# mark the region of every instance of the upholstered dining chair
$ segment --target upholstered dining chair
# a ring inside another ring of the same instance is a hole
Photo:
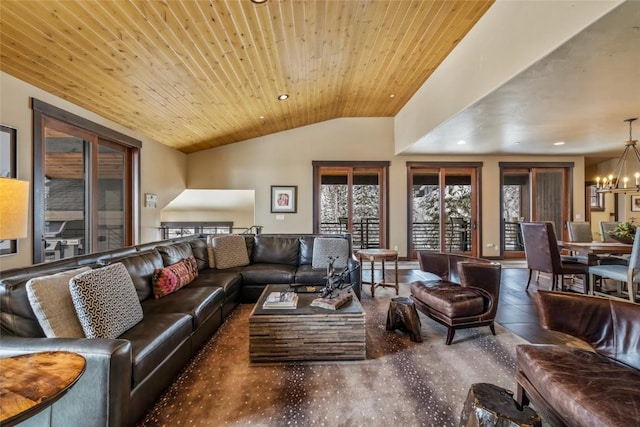
[[[609,233],[615,230],[615,229],[619,223],[618,221],[601,221],[600,224],[600,228],[602,236],[602,240],[605,242],[616,242],[616,240],[611,237]]]
[[[595,289],[594,286],[595,277],[617,280],[620,284],[626,283],[629,300],[636,303],[638,288],[638,283],[640,283],[640,237],[634,240],[632,251],[627,265],[599,265],[588,267],[589,278],[591,289]],[[618,291],[621,291],[621,287],[619,287]]]
[[[529,273],[526,289],[529,287],[533,271],[537,271],[547,273],[552,276],[552,282],[551,289],[562,288],[564,280],[564,275],[584,275],[584,288],[586,294],[588,282],[587,280],[588,264],[575,261],[563,260],[560,255],[560,252],[552,223],[546,222],[535,222],[533,223],[522,223],[521,225],[525,250],[525,254]],[[562,279],[558,288],[558,275]]]

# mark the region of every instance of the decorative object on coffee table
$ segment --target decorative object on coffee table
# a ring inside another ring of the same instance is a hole
[[[520,409],[513,397],[513,392],[504,389],[493,384],[485,383],[474,383],[471,387],[468,393],[461,415],[459,427],[487,427],[492,426],[515,427],[542,427],[541,419],[535,411],[526,405]]]
[[[392,331],[397,329],[404,332],[408,333],[411,340],[415,342],[422,342],[421,329],[421,323],[414,303],[412,299],[407,297],[396,297],[391,300],[387,314],[386,329]]]
[[[313,300],[310,305],[312,307],[317,307],[331,310],[335,310],[341,307],[351,301],[354,295],[350,292],[342,292],[340,293],[334,293],[330,296],[326,297],[320,297]]]
[[[337,290],[345,291],[349,290],[352,286],[352,284],[346,281],[351,272],[348,267],[345,267],[339,275],[336,275],[334,265],[335,261],[340,257],[335,257],[329,256],[328,258],[327,273],[325,277],[326,281],[326,285],[321,291],[321,297],[323,298],[332,299],[334,296],[334,292],[339,291]]]

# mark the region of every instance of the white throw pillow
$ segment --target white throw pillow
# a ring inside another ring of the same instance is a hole
[[[219,269],[224,269],[228,268],[248,265],[250,263],[244,236],[238,235],[225,235],[227,236],[213,237],[212,242],[216,266]]]
[[[87,338],[116,338],[142,320],[143,312],[132,279],[123,263],[116,263],[111,265],[83,273],[73,278],[69,284],[72,299],[80,322]]]
[[[327,268],[329,264],[329,257],[338,257],[334,262],[334,267],[336,270],[343,269],[347,266],[347,262],[349,255],[349,244],[347,240],[342,238],[318,238],[314,238],[312,264],[312,268]]]
[[[26,285],[27,295],[31,306],[47,338],[84,338],[85,334],[76,314],[68,284],[72,278],[81,273],[91,270],[90,266],[80,268],[59,273],[30,279]]]

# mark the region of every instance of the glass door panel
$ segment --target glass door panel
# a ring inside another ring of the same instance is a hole
[[[323,171],[320,184],[320,233],[337,234],[349,232],[350,226],[349,221],[349,178],[348,171],[332,170],[334,171]]]
[[[522,253],[524,249],[520,224],[524,222],[530,221],[530,175],[528,170],[505,170],[503,174],[502,197],[503,221],[502,244],[504,253],[513,252]]]
[[[377,172],[372,172],[365,170],[354,169],[352,190],[353,210],[352,220],[353,226],[353,239],[354,247],[364,249],[381,247],[380,220],[380,208],[381,202],[379,182],[380,178]]]
[[[429,171],[421,170],[415,172],[412,177],[413,181],[411,189],[412,193],[412,211],[411,234],[412,238],[411,245],[412,258],[416,258],[415,251],[420,250],[439,251],[441,246],[440,219],[440,208],[441,204],[440,199],[439,173],[437,170]]]
[[[45,163],[44,208],[45,218],[44,229],[45,261],[51,261],[71,257],[85,253],[85,247],[88,242],[87,223],[86,172],[86,141],[82,138],[56,129],[45,128]]]
[[[98,209],[97,250],[102,251],[124,247],[125,243],[125,203],[126,197],[125,188],[126,180],[125,157],[124,150],[109,146],[101,142],[98,148]]]
[[[451,171],[447,170],[445,175],[444,196],[444,214],[445,228],[445,252],[469,252],[471,244],[472,202],[472,178],[469,172],[461,171]]]

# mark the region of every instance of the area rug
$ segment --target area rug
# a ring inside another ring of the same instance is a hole
[[[496,336],[491,335],[488,327],[458,331],[451,346],[445,346],[446,329],[421,315],[423,343],[413,343],[404,333],[385,331],[386,314],[393,291],[384,289],[374,299],[365,291],[362,302],[366,314],[367,340],[367,360],[348,362],[320,362],[258,365],[249,363],[248,320],[252,305],[240,305],[213,337],[192,360],[179,377],[141,421],[139,426],[340,426],[457,426],[470,385],[480,382],[492,383],[515,391],[515,345],[527,342],[496,324]],[[408,289],[408,284],[403,284],[400,289]]]

